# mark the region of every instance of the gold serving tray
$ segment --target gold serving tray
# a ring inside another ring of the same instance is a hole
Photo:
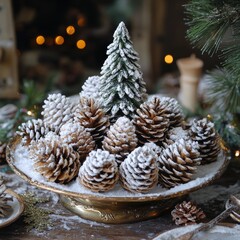
[[[9,144],[7,148],[7,162],[16,174],[31,184],[43,189],[45,189],[59,194],[62,204],[68,209],[78,215],[86,219],[99,222],[115,224],[134,222],[145,220],[159,216],[164,211],[174,206],[179,201],[189,193],[204,187],[210,184],[219,177],[220,177],[227,167],[230,160],[229,152],[222,143],[222,148],[224,160],[222,164],[217,171],[213,174],[211,178],[201,183],[191,187],[167,194],[165,193],[159,192],[159,194],[147,194],[139,196],[129,196],[125,197],[117,196],[104,196],[104,194],[99,195],[94,193],[88,194],[65,190],[37,181],[33,181],[30,177],[15,166],[14,151],[21,141],[20,137],[15,137]]]

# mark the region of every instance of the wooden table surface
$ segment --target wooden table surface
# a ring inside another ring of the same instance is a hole
[[[10,174],[4,173],[3,176],[8,182],[8,186],[16,192],[22,194],[27,192],[31,192],[38,197],[46,196],[50,198],[49,202],[40,204],[40,206],[49,209],[54,210],[53,214],[49,215],[50,226],[42,231],[38,231],[34,229],[27,231],[27,225],[24,221],[25,216],[21,216],[18,220],[7,227],[0,229],[0,240],[36,240],[40,239],[77,240],[92,240],[90,239],[99,240],[123,240],[152,239],[163,232],[178,227],[172,222],[171,218],[170,211],[167,211],[157,218],[141,222],[128,224],[110,225],[88,221],[76,216],[64,208],[58,200],[58,195],[48,191],[42,190],[30,185],[18,177],[14,174]],[[207,214],[208,220],[214,217],[224,209],[224,204],[230,194],[240,192],[240,183],[239,179],[240,169],[240,158],[238,161],[232,160],[225,173],[213,184],[209,186],[190,194],[187,198],[195,201],[205,212]],[[228,218],[223,222],[234,223],[234,221],[230,218]]]

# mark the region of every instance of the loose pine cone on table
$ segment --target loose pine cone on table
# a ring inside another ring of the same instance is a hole
[[[57,94],[49,94],[48,98],[44,101],[42,114],[44,122],[52,131],[58,132],[62,125],[67,122],[73,117],[73,113],[72,113],[74,106],[67,97],[59,93]]]
[[[199,146],[200,157],[202,158],[201,164],[205,164],[213,162],[217,160],[218,155],[220,151],[220,141],[219,136],[216,131],[214,127],[214,123],[210,122],[205,118],[201,120],[194,120],[192,123],[190,130],[190,135],[193,140],[197,142],[198,142]]]
[[[184,201],[180,204],[178,204],[176,205],[174,210],[172,210],[171,214],[174,222],[175,222],[176,225],[189,225],[201,222],[206,216],[202,209],[196,206],[193,202],[189,201],[189,202]]]
[[[169,123],[169,128],[173,128],[181,126],[183,122],[183,112],[181,107],[177,100],[173,98],[169,97],[160,97],[160,100],[165,106],[166,111],[169,117],[170,125]]]
[[[5,193],[6,187],[1,178],[0,176],[0,218],[2,218],[8,216],[11,212],[12,210],[11,206],[8,205],[8,201],[12,201],[12,198],[7,196]]]
[[[142,146],[144,147],[139,147],[132,151],[125,160],[120,166],[120,182],[123,188],[131,192],[138,193],[147,193],[157,185],[158,179],[157,156],[153,150],[147,146]]]
[[[39,142],[35,144],[34,148],[31,149],[30,153],[34,161],[34,168],[50,182],[67,183],[69,182],[78,175],[80,165],[79,154],[75,151],[74,151],[72,147],[62,143],[57,139],[53,138],[51,139],[43,139],[39,140]]]
[[[89,189],[94,192],[105,192],[111,190],[115,185],[118,180],[119,176],[118,168],[114,155],[110,154],[108,151],[100,150],[102,149],[97,149],[97,150],[90,152],[89,156],[86,159],[86,160],[80,168],[78,180],[83,186]]]
[[[167,148],[163,150],[158,160],[159,176],[159,184],[166,188],[171,188],[180,184],[189,182],[194,174],[201,159],[198,150],[198,144],[194,142],[190,141],[185,141],[182,139],[177,142],[171,145]]]
[[[66,122],[61,128],[59,133],[60,135],[60,139],[63,143],[67,144],[72,147],[73,147],[73,149],[79,153],[79,155],[81,162],[83,162],[88,154],[93,150],[95,149],[95,143],[90,133],[86,131],[84,127],[78,122]]]
[[[98,104],[93,100],[95,99],[85,98],[80,98],[80,101],[79,106],[76,110],[74,114],[74,117],[75,121],[80,123],[86,130],[90,132],[93,138],[98,145],[102,140],[110,124],[108,116],[106,115],[103,109],[99,108]]]
[[[126,158],[129,153],[137,147],[137,144],[138,140],[136,136],[135,129],[135,127],[131,121],[126,117],[120,117],[110,128],[102,143],[104,149],[115,155],[117,163],[120,165],[122,161]]]
[[[134,118],[134,124],[136,127],[136,132],[140,143],[143,144],[147,142],[161,143],[164,140],[165,134],[169,127],[169,116],[167,112],[166,111],[165,105],[160,101],[160,99],[155,97],[151,101],[145,102],[139,106],[141,107],[140,108],[136,110],[136,114]]]
[[[22,142],[25,144],[29,144],[33,141],[36,141],[45,136],[49,131],[49,129],[41,119],[31,119],[19,126],[17,133],[19,135],[22,137]]]

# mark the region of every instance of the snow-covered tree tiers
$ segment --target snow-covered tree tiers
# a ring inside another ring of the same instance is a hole
[[[128,31],[124,23],[122,21],[117,28],[113,36],[113,41],[108,47],[107,54],[108,56],[103,65],[101,71],[101,79],[100,94],[103,107],[113,116],[118,116],[123,114],[127,116],[133,116],[135,110],[140,104],[146,100],[146,89],[141,70],[140,65],[136,62],[139,60],[137,52],[133,49],[133,45],[130,39]]]
[[[140,67],[137,63],[138,58],[130,40],[128,32],[124,23],[120,23],[114,34],[114,42],[109,45],[107,53],[108,57],[103,65],[100,77],[93,76],[87,79],[79,96],[79,101],[74,103],[61,94],[50,94],[44,102],[42,116],[42,120],[36,120],[20,126],[18,134],[22,139],[22,145],[27,147],[36,169],[47,181],[54,181],[63,184],[74,181],[86,188],[94,192],[114,191],[115,185],[119,183],[126,191],[137,193],[147,193],[158,185],[168,189],[191,181],[200,164],[210,164],[217,160],[220,149],[219,137],[214,128],[214,124],[207,119],[193,120],[193,125],[185,123],[181,108],[176,99],[168,97],[156,97],[146,100],[146,90]],[[214,154],[209,154],[214,148]]]

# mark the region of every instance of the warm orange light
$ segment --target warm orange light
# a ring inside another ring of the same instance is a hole
[[[170,64],[174,63],[173,62],[173,56],[169,54],[167,55],[166,55],[164,59],[165,63]]]
[[[67,34],[71,35],[75,33],[75,29],[73,25],[72,27],[71,25],[67,27],[66,30]]]
[[[83,16],[79,16],[78,19],[77,23],[79,27],[81,27],[85,26],[86,22],[85,17]]]
[[[236,151],[235,152],[235,157],[239,157],[240,155],[240,151],[238,150]]]
[[[86,46],[86,42],[85,41],[81,39],[82,40],[78,40],[76,44],[77,48],[82,49],[84,49]]]
[[[43,45],[45,42],[45,38],[41,35],[40,35],[36,37],[36,43],[39,45]]]
[[[60,45],[62,45],[64,42],[64,38],[61,36],[57,36],[55,39],[55,44]]]

